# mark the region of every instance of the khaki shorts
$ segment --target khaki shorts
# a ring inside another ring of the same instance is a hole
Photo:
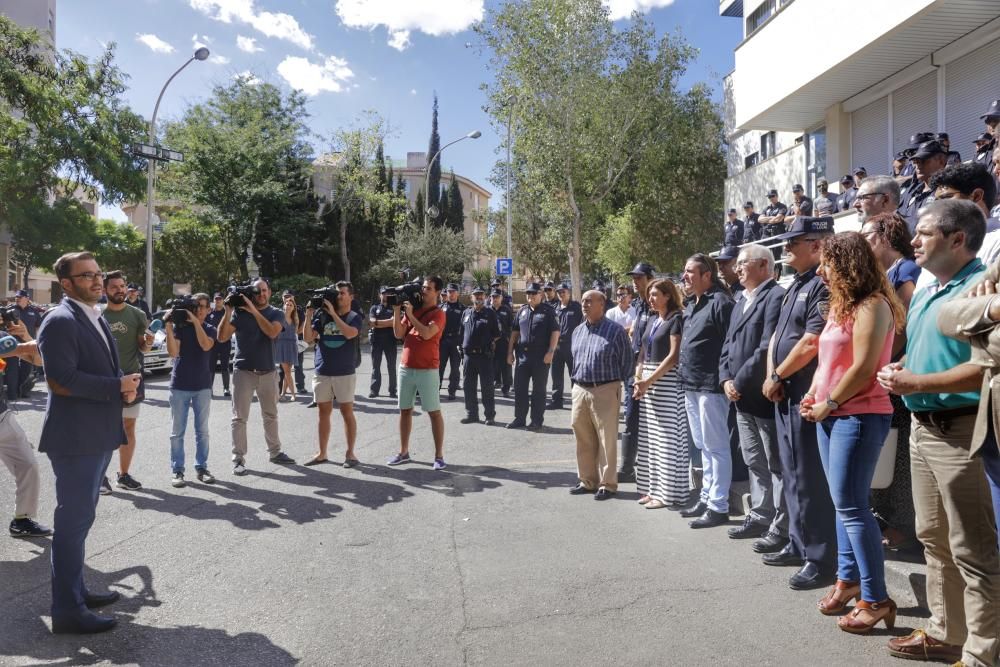
[[[141,401],[130,406],[123,406],[122,414],[123,418],[136,419],[139,415],[140,411]]]
[[[336,400],[340,404],[354,403],[356,380],[356,374],[337,376],[326,376],[313,374],[312,385],[315,403],[324,403]]]

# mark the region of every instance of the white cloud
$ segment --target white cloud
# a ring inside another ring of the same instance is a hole
[[[308,96],[314,96],[322,92],[342,92],[347,85],[347,81],[355,75],[345,60],[332,56],[328,57],[321,63],[313,63],[306,58],[300,57],[287,56],[277,67],[277,71],[288,84]]]
[[[146,33],[142,34],[137,33],[136,37],[137,41],[141,42],[154,52],[159,53],[171,53],[175,51],[173,46],[153,34]]]
[[[633,12],[637,11],[641,13],[645,13],[652,9],[668,7],[673,4],[676,0],[603,0],[604,4],[610,9],[610,19],[615,20],[629,18]]]
[[[368,0],[336,0],[336,14],[347,27],[370,29],[383,25],[389,32],[388,44],[399,51],[405,50],[410,44],[410,33],[415,30],[434,36],[457,33],[467,29],[475,22],[483,18],[484,0],[382,0],[375,2]]]
[[[244,71],[233,75],[233,80],[242,80],[249,85],[258,85],[264,82],[250,70],[246,70]]]
[[[192,35],[192,46],[195,50],[201,47],[206,47],[210,45],[212,41],[208,36],[204,35],[200,35],[196,34]]]
[[[226,23],[238,22],[248,24],[266,36],[289,41],[307,50],[313,50],[314,38],[302,29],[295,18],[289,14],[259,10],[255,6],[254,0],[189,0],[190,6],[213,19]]]
[[[207,62],[219,65],[225,65],[230,63],[230,59],[222,55],[211,55]]]
[[[256,41],[254,38],[238,35],[236,39],[237,46],[242,52],[251,53],[259,52],[265,50],[261,47],[257,46]]]

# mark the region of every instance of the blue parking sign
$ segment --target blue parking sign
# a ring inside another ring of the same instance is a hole
[[[512,258],[497,258],[496,263],[496,275],[510,276],[513,275],[513,262]]]

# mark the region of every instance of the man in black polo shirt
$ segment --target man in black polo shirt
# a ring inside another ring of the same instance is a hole
[[[388,295],[391,289],[383,286],[380,291],[380,303],[372,305],[369,314],[370,336],[372,369],[369,398],[378,396],[382,383],[381,366],[382,358],[385,357],[389,380],[388,385],[389,397],[397,398],[397,376],[396,372],[397,342],[393,332],[393,309],[388,304]]]
[[[462,317],[462,349],[464,354],[463,375],[463,390],[467,415],[460,423],[474,423],[479,421],[479,414],[477,396],[477,384],[481,395],[486,425],[495,425],[495,410],[493,376],[493,364],[494,348],[501,335],[500,323],[494,310],[486,306],[485,289],[477,285],[472,291],[473,306],[464,310]]]
[[[557,349],[553,358],[551,370],[552,378],[552,386],[551,401],[546,405],[546,409],[563,409],[564,382],[566,373],[572,371],[573,364],[572,353],[572,334],[575,328],[584,320],[580,303],[572,300],[569,283],[561,283],[557,290],[558,305],[556,307],[556,316],[559,322],[560,335]]]
[[[555,285],[553,281],[546,281],[543,285],[543,295],[544,293],[543,301],[555,310],[558,306],[560,301],[556,293]]]
[[[975,161],[984,165],[990,173],[993,173],[994,159],[993,155],[997,145],[998,124],[1000,126],[1000,98],[991,102],[985,113],[980,117],[984,122],[988,128],[987,132],[990,136],[989,141],[976,153]]]
[[[444,377],[446,366],[451,363],[448,387],[448,400],[454,400],[460,383],[461,351],[461,320],[464,307],[459,300],[459,286],[455,283],[448,283],[445,294],[445,301],[441,306],[441,310],[446,314],[446,324],[440,340],[439,363],[439,376],[442,385]]]
[[[805,195],[803,186],[800,184],[795,184],[792,189],[793,195],[793,205],[791,206],[789,215],[794,216],[811,216],[813,211],[813,200]]]
[[[767,195],[769,203],[759,221],[762,226],[762,230],[763,238],[767,238],[785,232],[785,217],[788,213],[788,207],[779,200],[777,190],[771,189]]]
[[[210,352],[210,364],[213,374],[213,387],[214,385],[215,369],[218,368],[221,372],[223,384],[223,396],[230,397],[230,377],[231,367],[230,363],[232,347],[231,341],[223,343],[217,341]],[[216,333],[221,326],[223,320],[227,315],[223,302],[223,294],[216,292],[213,297],[212,310],[205,316],[205,322],[216,329]]]
[[[501,289],[497,288],[491,292],[491,307],[496,314],[501,328],[501,336],[495,345],[494,356],[494,386],[502,391],[503,396],[507,398],[513,382],[511,365],[507,362],[507,350],[512,328],[514,316],[512,308],[504,302],[504,295]]]
[[[515,408],[514,420],[508,424],[507,428],[525,428],[530,407],[530,421],[527,425],[529,430],[541,430],[544,419],[546,385],[550,366],[559,341],[559,325],[553,309],[547,304],[542,302],[541,286],[537,283],[529,283],[524,290],[528,303],[521,307],[515,319],[508,349],[508,363],[513,364],[516,356],[517,363],[514,372]],[[529,396],[529,382],[532,388]]]
[[[24,325],[29,336],[34,338],[41,323],[42,317],[42,311],[36,306],[32,304],[27,291],[22,289],[15,292],[15,311]],[[28,396],[34,384],[35,368],[30,362],[23,359],[11,358],[8,362],[8,370],[17,365],[18,395],[8,397],[12,399],[19,397],[24,398]]]

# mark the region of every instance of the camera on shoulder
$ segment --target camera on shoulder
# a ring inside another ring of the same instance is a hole
[[[2,325],[5,327],[13,324],[17,324],[21,321],[16,306],[6,306],[1,308],[0,309],[0,318],[2,318]]]
[[[307,303],[307,307],[318,311],[323,309],[323,304],[324,300],[329,301],[336,309],[339,291],[336,285],[328,285],[328,286],[308,291],[309,299]]]
[[[242,285],[232,285],[228,287],[226,296],[224,299],[224,305],[236,308],[246,305],[253,302],[256,296],[260,295],[260,288],[252,283],[247,283]]]
[[[415,310],[421,308],[423,304],[422,299],[422,282],[418,280],[393,287],[389,287],[385,293],[388,297],[388,301],[387,305],[392,306],[402,305],[404,303],[409,301]]]
[[[193,322],[197,313],[198,307],[198,302],[192,295],[183,295],[167,301],[166,305],[170,312],[170,320],[173,324],[175,328],[180,328]],[[191,315],[185,315],[182,311],[187,311]]]

